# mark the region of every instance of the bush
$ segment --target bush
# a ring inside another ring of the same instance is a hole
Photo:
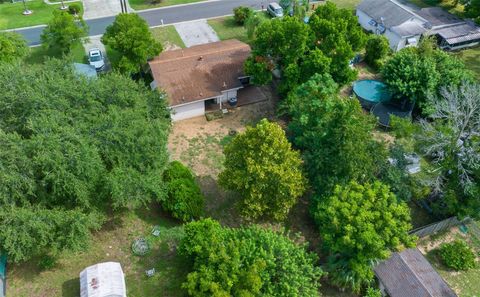
[[[453,241],[455,242],[442,244],[439,250],[439,254],[443,262],[446,266],[455,270],[467,270],[476,266],[475,260],[475,256],[473,252],[469,246],[465,242],[458,240]]]
[[[389,52],[389,43],[387,38],[383,36],[379,35],[372,35],[368,40],[366,46],[366,50],[365,59],[368,64],[373,67],[377,69],[381,68],[383,65],[383,60]]]
[[[164,180],[167,184],[167,196],[162,201],[162,206],[165,210],[170,212],[172,216],[183,221],[188,221],[199,217],[203,214],[204,198],[199,187],[195,182],[194,177],[191,171],[178,161],[173,161],[164,173]]]
[[[245,21],[251,16],[252,16],[254,11],[253,10],[252,8],[243,6],[239,6],[239,7],[234,8],[233,13],[234,11],[234,19],[236,23],[240,25],[244,25]]]
[[[364,297],[382,297],[381,291],[378,289],[374,289],[376,288],[369,287],[366,291]]]
[[[45,255],[41,257],[38,263],[38,268],[39,266],[40,270],[49,270],[55,267],[57,263],[57,259],[54,257],[50,255]]]
[[[80,4],[76,3],[73,3],[68,6],[68,10],[70,14],[74,15],[78,14],[81,10],[81,8]]]

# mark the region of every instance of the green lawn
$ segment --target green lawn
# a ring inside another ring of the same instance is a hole
[[[250,42],[249,38],[247,37],[247,33],[246,29],[242,26],[238,25],[234,20],[233,16],[228,16],[226,17],[222,17],[208,20],[208,24],[215,30],[220,39],[220,40],[237,39],[246,43]],[[266,19],[270,17],[264,12],[259,14],[261,17]]]
[[[111,218],[102,230],[96,233],[87,251],[74,253],[70,252],[60,256],[57,267],[47,271],[40,271],[33,260],[21,265],[9,265],[7,296],[26,297],[56,296],[69,297],[79,297],[79,274],[82,269],[96,263],[108,261],[120,261],[125,274],[127,293],[128,297],[181,296],[186,296],[180,285],[184,280],[189,266],[176,252],[176,248],[183,231],[182,227],[176,222],[170,219],[158,209],[153,208],[134,212],[130,211]],[[137,237],[146,237],[151,246],[151,252],[143,257],[135,256],[131,251],[131,244]],[[154,225],[160,226],[161,232],[159,238],[149,235]],[[150,278],[146,277],[145,270],[155,268],[156,274]]]
[[[47,57],[57,58],[61,58],[62,56],[58,50],[54,49],[47,50],[40,46],[38,47],[34,47],[30,48],[30,55],[26,57],[25,62],[28,64],[40,64],[44,62]],[[86,63],[87,61],[86,53],[82,44],[78,43],[79,44],[75,45],[70,53],[74,62],[82,63]]]
[[[33,15],[26,16],[22,15],[24,7],[22,2],[14,3],[6,2],[0,5],[0,30],[24,27],[45,24],[50,20],[52,16],[52,12],[60,7],[60,4],[49,5],[44,3],[43,0],[33,0],[27,2],[27,8],[33,11]],[[75,2],[82,7],[82,12],[79,14],[83,14],[83,7],[82,2]]]
[[[360,0],[330,0],[334,3],[340,8],[355,9],[355,7],[362,1]]]
[[[204,1],[205,0],[160,0],[159,3],[154,3],[153,4],[151,0],[128,0],[131,7],[136,10],[141,10],[160,7],[175,5],[192,3]]]
[[[174,26],[170,25],[171,26],[168,26],[153,28],[151,30],[153,37],[163,45],[164,50],[172,48],[180,47],[181,48],[185,48],[185,45],[180,36],[176,30]]]
[[[475,47],[477,48],[473,48],[459,51],[459,52],[455,54],[462,60],[464,61],[467,67],[468,68],[474,72],[478,80],[480,80],[480,47]]]
[[[436,5],[429,4],[428,1],[424,0],[409,0],[411,3],[421,8],[429,7],[434,6],[438,6],[448,11],[453,14],[455,14],[461,17],[463,16],[464,8],[464,6],[458,3],[455,6],[454,0],[444,0],[439,3]]]

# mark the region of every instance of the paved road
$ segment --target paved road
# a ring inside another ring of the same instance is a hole
[[[163,19],[163,24],[169,24],[200,19],[209,18],[230,14],[234,8],[241,5],[245,6],[249,6],[256,9],[260,9],[262,4],[266,7],[268,0],[221,0],[209,2],[192,4],[184,6],[170,7],[146,11],[139,11],[138,14],[147,21],[150,26],[156,26],[161,25]],[[86,20],[90,30],[89,35],[92,36],[103,34],[106,27],[113,22],[114,17],[108,17]],[[40,37],[43,27],[38,27],[34,28],[29,28],[16,31],[22,34],[30,45],[36,45],[40,44]]]

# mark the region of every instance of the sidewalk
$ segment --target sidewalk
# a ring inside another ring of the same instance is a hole
[[[83,19],[92,19],[112,16],[116,16],[118,14],[122,12],[121,7],[120,0],[83,0],[84,10]],[[128,13],[134,11],[130,6],[128,0],[126,0]]]

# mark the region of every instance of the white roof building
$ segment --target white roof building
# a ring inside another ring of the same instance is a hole
[[[80,297],[126,297],[126,289],[124,275],[120,263],[114,262],[106,262],[90,266],[84,269],[80,274]]]

